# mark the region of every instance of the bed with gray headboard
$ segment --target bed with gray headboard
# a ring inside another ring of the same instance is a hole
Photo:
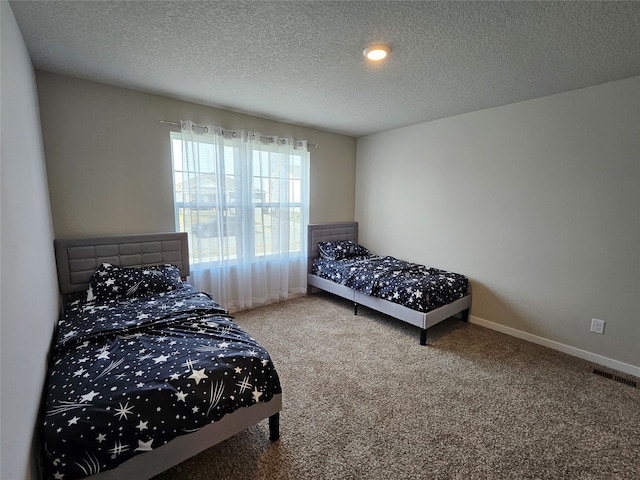
[[[314,261],[320,257],[320,252],[318,246],[319,242],[333,242],[347,240],[358,244],[358,222],[342,222],[340,223],[312,224],[308,226],[307,246],[308,258],[308,269],[307,282],[309,287],[308,292],[312,292],[314,288],[322,290],[347,299],[353,302],[355,315],[359,304],[388,315],[420,328],[420,344],[425,345],[427,341],[427,329],[448,318],[460,314],[463,320],[467,322],[472,300],[470,281],[466,284],[465,291],[458,298],[438,307],[425,311],[416,310],[395,302],[369,294],[346,285],[312,273]]]
[[[148,479],[206,449],[265,419],[269,419],[269,438],[274,441],[279,438],[279,413],[282,408],[282,396],[278,377],[267,351],[238,326],[222,307],[184,282],[190,271],[187,233],[156,233],[59,239],[54,241],[60,289],[66,304],[56,332],[44,402],[42,463],[43,478]],[[90,286],[103,296],[85,300]],[[225,357],[234,358],[233,363],[224,361]],[[224,377],[235,377],[229,384]]]

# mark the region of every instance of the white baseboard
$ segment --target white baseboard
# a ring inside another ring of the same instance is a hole
[[[469,320],[472,323],[515,337],[562,352],[622,372],[635,376],[640,378],[640,367],[622,362],[577,348],[512,328],[486,320],[482,318],[470,315]]]

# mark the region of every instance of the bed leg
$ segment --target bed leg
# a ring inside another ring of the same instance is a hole
[[[280,414],[278,412],[269,417],[269,437],[270,441],[277,441],[280,435],[279,432],[279,418]]]
[[[468,322],[469,319],[470,309],[469,307],[462,312],[462,321],[467,322]]]
[[[420,345],[426,345],[427,343],[427,330],[425,329],[421,329],[420,336]]]
[[[354,315],[357,315],[358,313],[358,304],[354,302]]]

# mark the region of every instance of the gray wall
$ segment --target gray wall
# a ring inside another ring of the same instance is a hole
[[[53,328],[58,315],[59,303],[53,246],[52,225],[42,144],[34,73],[23,40],[8,2],[1,2],[1,139],[0,171],[1,185],[0,245],[1,285],[0,322],[1,432],[0,478],[14,480],[38,477],[31,450],[45,377],[46,361]]]
[[[157,123],[159,119],[169,120],[190,119],[198,123],[219,125],[229,129],[241,128],[259,131],[265,134],[307,139],[311,143],[318,143],[318,148],[311,147],[310,219],[311,223],[353,220],[355,207],[355,166],[356,142],[354,138],[199,105],[178,100],[90,82],[46,72],[37,71],[37,81],[55,233],[58,237],[79,235],[171,231],[175,230],[172,188],[169,132],[179,128]]]
[[[357,139],[356,212],[363,243],[373,250],[470,275],[473,286],[473,321],[640,375],[640,77],[389,131]],[[605,336],[588,332],[592,317],[606,320]]]

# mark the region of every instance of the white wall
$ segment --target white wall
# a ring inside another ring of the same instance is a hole
[[[173,202],[169,132],[179,128],[157,123],[159,119],[169,120],[190,119],[197,123],[218,125],[232,129],[241,128],[255,130],[265,134],[307,139],[311,143],[318,143],[318,148],[311,147],[310,219],[312,223],[353,220],[355,206],[355,166],[356,144],[355,138],[199,105],[165,97],[123,89],[46,72],[37,71],[37,80],[55,233],[58,237],[80,235],[171,231],[175,229]]]
[[[473,286],[472,319],[482,324],[640,375],[640,77],[615,82],[358,138],[356,170],[356,219],[360,222],[361,242],[372,250],[470,275]],[[592,316],[607,321],[604,336],[589,332]]]
[[[8,1],[0,3],[1,29],[1,211],[0,260],[1,272],[0,345],[1,385],[0,478],[10,480],[38,478],[38,472],[31,451],[35,428],[39,423],[38,413],[44,382],[47,356],[54,324],[58,315],[59,301],[53,247],[52,225],[43,152],[34,71]]]

